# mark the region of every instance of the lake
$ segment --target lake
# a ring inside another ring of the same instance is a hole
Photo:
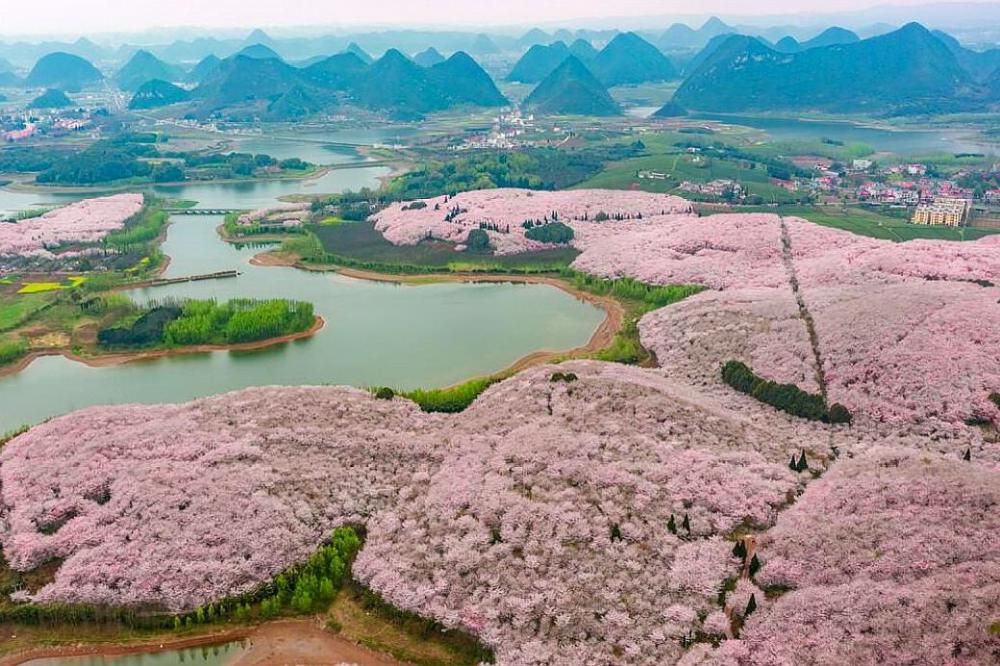
[[[865,126],[848,121],[815,121],[800,119],[726,114],[696,113],[688,117],[693,119],[708,120],[763,130],[775,140],[815,140],[825,138],[841,141],[845,143],[864,143],[881,152],[889,152],[901,155],[912,155],[932,153],[949,153],[976,152],[991,155],[1000,154],[1000,144],[978,143],[969,136],[974,134],[973,130],[940,129],[934,128],[925,130],[915,129],[895,130]]]
[[[360,386],[385,385],[401,389],[446,386],[503,369],[529,353],[541,350],[566,350],[585,344],[604,318],[604,311],[549,285],[446,283],[415,286],[357,280],[332,273],[310,272],[288,267],[255,267],[248,262],[261,248],[238,248],[220,241],[215,230],[223,218],[215,216],[174,216],[162,249],[172,260],[164,276],[174,277],[232,269],[241,271],[239,278],[178,284],[129,292],[135,300],[154,301],[172,298],[292,298],[311,302],[328,324],[313,337],[257,351],[185,354],[97,369],[56,356],[40,358],[21,372],[0,379],[0,433],[87,406],[103,404],[177,402],[258,385],[341,384]],[[245,202],[226,201],[228,207]]]

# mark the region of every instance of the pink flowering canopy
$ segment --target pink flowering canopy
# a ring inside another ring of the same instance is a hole
[[[143,194],[126,193],[103,197],[83,200],[48,212],[38,217],[24,220],[11,224],[0,224],[0,257],[27,256],[52,257],[51,248],[72,244],[90,244],[98,242],[111,232],[121,229],[127,220],[140,212],[143,205]]]
[[[364,523],[369,533],[353,574],[392,603],[474,633],[495,649],[499,664],[656,664],[766,666],[777,664],[983,664],[997,655],[994,624],[1000,616],[1000,496],[1000,410],[989,398],[1000,382],[1000,241],[887,243],[768,214],[695,216],[681,199],[635,192],[494,190],[429,200],[427,207],[395,206],[377,216],[376,226],[392,242],[410,245],[430,236],[459,243],[482,222],[511,232],[487,232],[504,254],[540,248],[520,231],[523,219],[557,219],[575,228],[576,269],[608,278],[630,277],[654,284],[697,283],[711,289],[642,317],[638,330],[660,366],[649,369],[578,360],[557,367],[577,380],[552,382],[553,365],[530,369],[492,387],[461,415],[428,415],[406,400],[383,401],[348,388],[262,388],[171,406],[93,408],[48,422],[11,441],[0,454],[0,544],[11,566],[26,571],[59,557],[54,582],[19,596],[48,601],[154,606],[178,611],[254,587],[310,553],[337,524]],[[720,364],[742,360],[764,377],[826,395],[854,412],[853,424],[832,426],[791,417],[730,388],[720,379]],[[755,533],[760,570],[749,580],[733,552],[734,538]],[[809,469],[793,472],[787,462],[805,452]]]

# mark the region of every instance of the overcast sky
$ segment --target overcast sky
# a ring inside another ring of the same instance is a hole
[[[4,34],[95,34],[171,26],[235,27],[366,24],[519,25],[608,16],[685,15],[715,13],[744,16],[752,14],[793,14],[808,10],[828,12],[872,7],[872,0],[823,0],[822,5],[796,0],[614,0],[358,0],[37,0],[0,0],[0,31]],[[921,0],[877,0],[879,5],[913,5]]]

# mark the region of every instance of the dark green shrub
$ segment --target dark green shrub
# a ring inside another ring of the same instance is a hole
[[[558,382],[562,382],[569,383],[577,381],[579,379],[575,373],[570,373],[554,372],[550,377],[550,382],[554,383]]]
[[[852,415],[846,407],[839,403],[835,403],[830,407],[829,412],[828,419],[831,424],[850,424],[852,421]]]
[[[490,240],[487,232],[481,229],[473,229],[469,234],[465,243],[469,252],[480,253],[487,253],[491,251]]]
[[[374,391],[374,398],[381,400],[392,400],[395,396],[395,391],[388,387],[380,387]]]
[[[793,384],[781,384],[759,377],[744,363],[733,360],[725,363],[722,367],[722,380],[738,391],[748,394],[760,401],[784,412],[807,419],[835,423],[851,423],[852,416],[845,406],[838,403],[829,408],[821,395],[807,393]]]
[[[172,322],[182,316],[182,307],[175,305],[167,305],[153,308],[138,318],[131,326],[111,328],[100,330],[97,336],[99,344],[104,347],[112,347],[125,346],[140,347],[160,343],[163,338],[165,328]]]
[[[574,236],[574,232],[572,228],[560,222],[553,222],[542,226],[532,227],[525,232],[526,238],[540,242],[556,244],[566,244],[573,240]]]

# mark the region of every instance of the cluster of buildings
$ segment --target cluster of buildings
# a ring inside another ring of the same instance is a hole
[[[915,224],[934,225],[942,225],[956,227],[967,225],[970,219],[972,210],[972,200],[952,197],[936,197],[932,201],[919,204],[915,210],[911,221]]]
[[[57,137],[80,131],[90,127],[93,123],[89,115],[82,115],[78,112],[72,111],[64,114],[56,113],[41,115],[34,113],[30,115],[26,113],[9,115],[0,117],[0,139],[5,143],[14,143],[42,135]]]
[[[707,183],[696,183],[688,181],[683,182],[677,187],[682,191],[706,195],[721,197],[731,197],[734,199],[738,199],[742,197],[744,188],[739,182],[728,179],[717,179]]]
[[[457,151],[493,149],[515,149],[530,144],[521,137],[536,130],[534,114],[524,114],[517,106],[502,111],[493,119],[492,126],[489,130],[470,133],[461,143],[451,147]]]

